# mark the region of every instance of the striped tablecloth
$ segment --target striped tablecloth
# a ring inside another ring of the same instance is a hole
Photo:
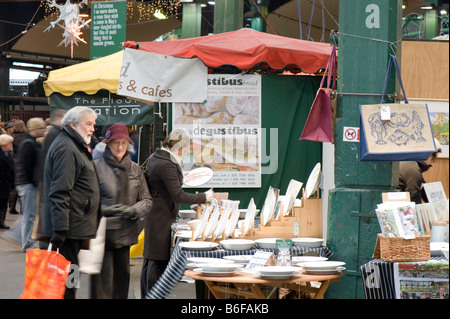
[[[363,286],[366,299],[396,299],[394,264],[396,263],[386,262],[380,259],[374,259],[364,264],[359,268],[361,269]],[[437,257],[433,257],[429,260],[434,260],[438,261],[447,260],[442,256]]]
[[[147,299],[162,299],[167,296],[183,277],[185,270],[185,265],[188,257],[200,257],[221,258],[225,256],[240,255],[254,255],[258,250],[267,251],[273,251],[273,249],[259,249],[256,244],[252,249],[246,250],[225,250],[220,245],[216,248],[212,250],[187,250],[181,247],[177,244],[172,253],[171,258],[165,271],[145,297]],[[311,251],[316,253],[320,256],[326,257],[328,258],[332,256],[332,251],[326,247],[323,246],[319,248],[293,247],[293,256],[297,255],[301,255]]]

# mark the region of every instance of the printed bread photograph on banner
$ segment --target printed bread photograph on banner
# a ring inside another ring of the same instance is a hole
[[[183,160],[183,167],[184,173],[199,167],[207,167],[212,169],[214,173],[212,179],[200,187],[260,187],[261,182],[261,75],[221,74],[219,75],[208,75],[208,87],[207,100],[203,103],[172,103],[172,128],[184,128],[191,138],[191,146],[189,154]]]

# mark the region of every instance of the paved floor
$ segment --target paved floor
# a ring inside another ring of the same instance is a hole
[[[12,228],[9,230],[0,229],[0,299],[15,299],[19,298],[23,290],[24,279],[25,253],[22,252],[20,244],[18,243],[20,231],[20,215],[13,215],[7,214],[6,219],[6,224]],[[140,299],[140,274],[143,259],[139,257],[131,258],[130,265],[131,278],[130,282],[129,299]],[[181,281],[166,299],[195,299],[195,284]],[[80,288],[77,294],[77,299],[89,299],[89,276],[85,274],[81,274],[81,278]]]

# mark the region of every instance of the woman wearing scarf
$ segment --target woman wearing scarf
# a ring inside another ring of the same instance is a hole
[[[137,243],[138,231],[137,221],[141,218],[150,210],[152,202],[143,172],[139,165],[131,160],[130,155],[127,150],[129,145],[135,143],[129,138],[127,126],[121,124],[114,124],[107,130],[104,142],[106,146],[102,155],[94,160],[99,180],[103,216],[107,217],[106,230],[105,250],[101,273],[91,276],[91,298],[98,299],[127,299],[128,295],[130,278],[130,246]]]
[[[164,271],[170,259],[171,231],[171,226],[175,221],[179,211],[180,204],[196,204],[205,203],[213,198],[213,191],[210,190],[204,193],[192,194],[186,192],[182,189],[183,179],[183,175],[181,165],[182,158],[187,155],[190,148],[190,138],[183,129],[174,129],[162,143],[162,148],[158,148],[149,159],[146,177],[153,201],[153,205],[150,212],[145,216],[144,259],[141,277],[141,295],[143,299],[148,292]]]

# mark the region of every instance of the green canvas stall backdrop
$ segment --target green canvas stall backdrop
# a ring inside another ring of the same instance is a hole
[[[294,179],[304,183],[303,188],[305,187],[308,178],[315,165],[322,160],[322,143],[305,140],[299,140],[311,107],[320,84],[321,77],[307,76],[262,75],[262,127],[266,132],[265,138],[266,142],[262,141],[262,162],[263,171],[273,171],[273,174],[263,174],[261,188],[214,188],[214,192],[229,192],[229,199],[240,200],[239,208],[247,208],[251,198],[254,198],[257,209],[261,209],[268,190],[270,186],[280,189],[280,194],[284,195],[290,180]],[[277,132],[276,146],[269,144],[274,128]],[[186,191],[192,193],[196,191],[203,192],[207,190],[203,188],[195,189],[187,188]],[[264,164],[264,153],[273,160]],[[188,205],[182,205],[182,209],[188,209]],[[270,154],[274,151],[278,154]],[[276,169],[272,166],[276,164]],[[171,117],[168,122],[171,123]]]

